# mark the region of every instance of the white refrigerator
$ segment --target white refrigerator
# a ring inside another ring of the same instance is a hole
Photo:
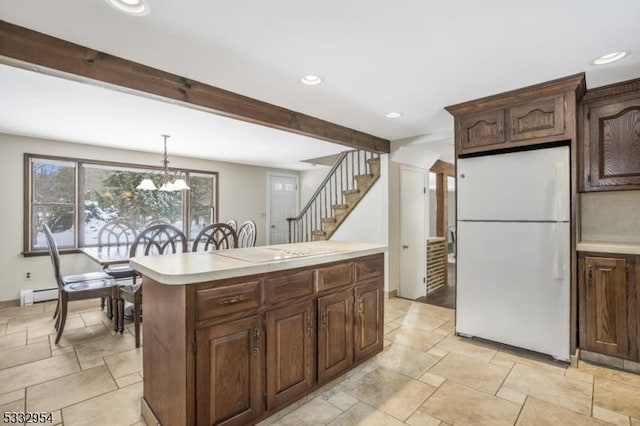
[[[456,330],[460,335],[474,336],[550,355],[559,360],[569,361],[570,343],[570,183],[569,147],[563,146],[551,148],[459,159],[457,163],[457,260]]]

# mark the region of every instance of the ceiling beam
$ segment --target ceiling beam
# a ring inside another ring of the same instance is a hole
[[[447,176],[455,177],[455,166],[451,163],[446,162],[441,160],[437,160],[430,169],[431,172],[436,173],[441,173]]]
[[[390,141],[362,132],[212,86],[53,37],[0,20],[0,56],[16,61],[79,77],[95,84],[116,86],[138,94],[145,94],[170,100],[220,115],[299,134],[355,148],[382,153],[390,153]]]

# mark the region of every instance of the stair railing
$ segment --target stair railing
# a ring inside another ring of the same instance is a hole
[[[379,158],[379,154],[364,150],[355,150],[342,152],[329,172],[298,216],[294,218],[287,218],[289,229],[289,243],[312,241],[313,232],[322,230],[322,218],[334,218],[333,206],[344,204],[343,191],[356,189],[355,176],[369,173],[367,163],[369,159]]]

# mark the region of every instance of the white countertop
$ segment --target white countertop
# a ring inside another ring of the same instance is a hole
[[[588,252],[596,252],[618,254],[625,254],[640,255],[640,244],[605,242],[592,242],[584,241],[577,243],[576,247],[577,251]]]
[[[387,246],[378,244],[344,242],[338,241],[318,241],[305,243],[276,245],[241,249],[207,252],[184,253],[158,256],[144,256],[132,258],[130,262],[131,267],[159,283],[177,285],[189,284],[222,279],[258,274],[351,259],[357,257],[387,252]]]

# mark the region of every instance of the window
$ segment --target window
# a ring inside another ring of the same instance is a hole
[[[25,195],[29,210],[25,215],[25,253],[46,251],[46,242],[40,228],[45,223],[49,225],[60,248],[65,249],[76,249],[80,247],[97,245],[99,231],[106,223],[117,220],[126,223],[139,232],[151,223],[169,223],[181,229],[193,239],[201,229],[217,220],[217,173],[181,170],[192,190],[173,192],[136,190],[136,186],[145,178],[150,178],[160,187],[162,176],[159,170],[136,165],[103,163],[95,161],[43,157],[25,154],[25,173],[29,181]]]

